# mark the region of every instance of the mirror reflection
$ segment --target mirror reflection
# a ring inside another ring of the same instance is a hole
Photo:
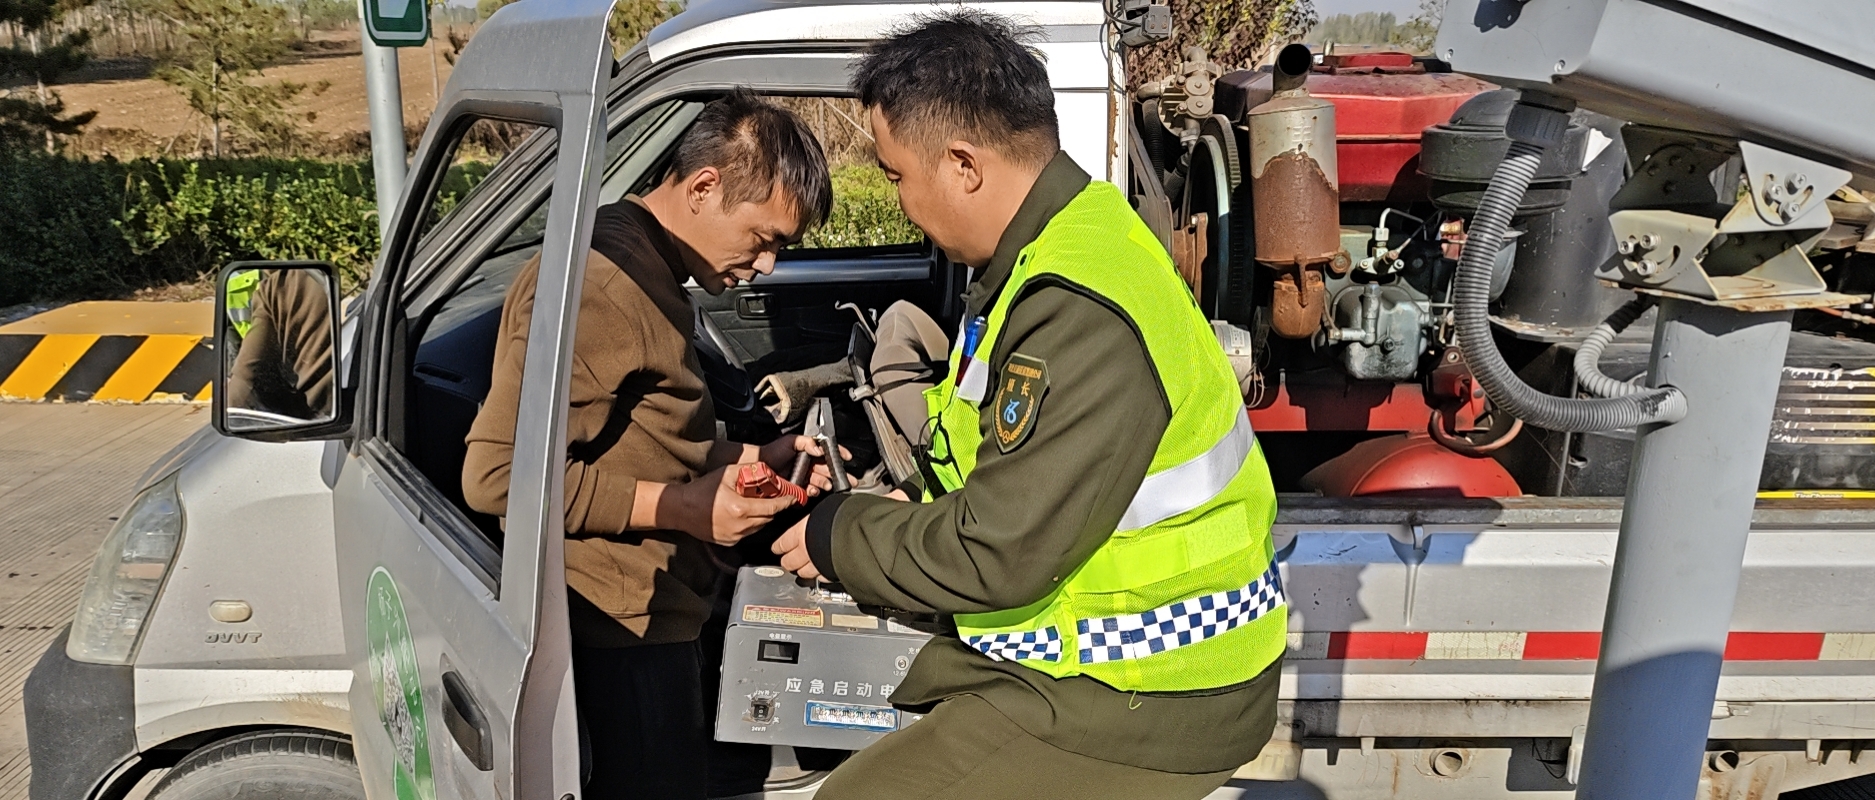
[[[229,272],[222,285],[226,308],[220,340],[226,360],[225,401],[227,426],[232,430],[255,430],[300,426],[331,421],[336,417],[334,308],[331,272],[310,266],[259,266]]]

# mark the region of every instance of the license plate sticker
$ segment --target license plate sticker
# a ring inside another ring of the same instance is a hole
[[[806,706],[804,723],[808,726],[830,728],[890,732],[898,729],[898,711],[891,707],[809,701]]]

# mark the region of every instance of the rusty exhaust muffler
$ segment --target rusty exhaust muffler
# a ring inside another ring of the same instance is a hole
[[[1345,272],[1351,262],[1341,247],[1334,104],[1312,97],[1304,87],[1314,59],[1306,45],[1290,44],[1279,53],[1273,68],[1273,97],[1245,115],[1249,132],[1256,260],[1278,271],[1272,308],[1272,329],[1280,336],[1295,339],[1311,338],[1327,321],[1325,269]]]

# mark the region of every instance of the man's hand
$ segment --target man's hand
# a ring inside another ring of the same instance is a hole
[[[771,547],[771,551],[781,556],[780,566],[785,569],[803,578],[816,579],[822,575],[812,562],[807,550],[806,535],[807,519],[804,518],[784,532]]]
[[[675,498],[674,516],[683,522],[678,527],[693,536],[704,541],[726,546],[733,545],[767,524],[779,513],[794,503],[786,496],[774,498],[753,498],[740,496],[736,488],[736,465],[729,465],[718,469],[680,487],[671,487],[664,492],[665,503]]]
[[[809,490],[810,496],[829,490],[832,484],[829,470],[824,460],[825,452],[821,444],[811,437],[797,435],[781,437],[759,448],[759,459],[768,465],[784,478],[790,478],[799,453],[805,453],[819,460],[813,466],[807,482],[803,487]],[[842,446],[841,451],[842,458],[850,458],[850,453]]]
[[[783,533],[771,547],[771,551],[781,556],[780,565],[785,569],[803,578],[814,579],[821,577],[821,573],[812,562],[807,549],[806,530],[809,518],[803,518]],[[885,496],[893,500],[905,501],[908,497],[901,491],[895,490]]]

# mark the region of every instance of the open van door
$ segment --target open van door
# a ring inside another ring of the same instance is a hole
[[[350,696],[356,753],[368,793],[374,800],[562,800],[579,794],[579,747],[567,634],[563,555],[563,467],[570,362],[581,281],[570,279],[584,267],[604,150],[605,93],[615,67],[605,27],[613,0],[531,0],[505,6],[484,24],[460,58],[424,137],[375,276],[353,366],[356,421],[349,450],[336,466],[335,523],[346,652],[354,673]],[[444,204],[439,192],[463,134],[478,120],[539,126],[554,150],[551,196],[525,362],[505,530],[490,541],[456,535],[451,510],[439,507],[416,485],[424,479],[394,449],[404,435],[402,381],[389,379],[409,361],[413,341],[398,298],[413,252]]]

